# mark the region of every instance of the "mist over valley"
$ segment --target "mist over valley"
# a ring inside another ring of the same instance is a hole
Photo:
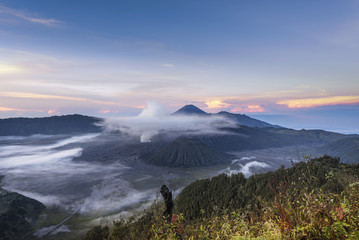
[[[241,173],[247,178],[254,174],[268,172],[284,166],[288,167],[299,161],[303,161],[307,155],[320,156],[323,150],[339,141],[350,141],[356,147],[358,137],[354,135],[349,136],[320,130],[294,130],[265,123],[244,115],[238,115],[226,113],[208,114],[193,106],[188,106],[173,115],[166,115],[156,103],[150,103],[138,117],[105,119],[88,122],[88,117],[76,116],[74,121],[68,123],[65,129],[81,126],[75,135],[70,135],[66,132],[56,135],[36,135],[36,130],[28,136],[0,136],[0,164],[1,186],[4,191],[15,192],[40,202],[46,206],[46,210],[42,212],[32,236],[43,238],[78,236],[88,227],[98,224],[111,224],[113,220],[130,217],[134,214],[139,214],[150,206],[154,200],[159,198],[159,187],[164,184],[173,190],[174,198],[188,185],[196,180],[209,178],[225,172],[228,176]],[[32,119],[33,123],[40,121],[46,126],[46,119]],[[84,133],[84,129],[90,129],[91,133]],[[6,124],[11,124],[11,119],[7,119]],[[18,120],[14,120],[13,124],[18,124]],[[243,117],[246,122],[240,122]],[[92,124],[95,128],[86,126]],[[25,124],[21,129],[27,129]],[[69,118],[66,116],[57,118]]]

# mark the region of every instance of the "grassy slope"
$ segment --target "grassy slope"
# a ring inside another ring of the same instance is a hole
[[[210,180],[201,180],[194,183],[185,188],[175,201],[177,216],[170,223],[162,218],[163,204],[156,201],[139,219],[116,222],[115,228],[111,230],[107,227],[96,226],[89,231],[83,239],[98,239],[359,239],[359,219],[358,215],[359,207],[359,165],[344,165],[334,158],[325,156],[321,158],[299,163],[288,169],[282,168],[274,172],[252,176],[247,180],[240,174],[229,177],[222,175]]]

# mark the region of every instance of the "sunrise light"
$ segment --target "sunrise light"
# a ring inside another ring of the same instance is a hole
[[[354,104],[358,104],[359,102],[359,96],[334,96],[332,97],[315,98],[299,99],[293,99],[281,101],[277,102],[277,104],[286,105],[290,108],[311,108],[320,106],[333,105],[341,105]]]
[[[12,65],[4,64],[0,64],[0,75],[4,75],[17,73],[20,72],[20,68],[16,66]]]
[[[217,100],[210,100],[212,101],[207,101],[204,103],[208,106],[207,107],[206,109],[211,110],[211,109],[215,109],[226,108],[230,106],[230,104],[222,102],[223,101]]]

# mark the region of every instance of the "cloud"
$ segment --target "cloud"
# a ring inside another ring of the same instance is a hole
[[[15,111],[20,112],[42,112],[41,110],[37,110],[25,109],[14,108],[4,107],[0,107],[0,112],[17,112]]]
[[[161,64],[162,67],[170,68],[174,68],[176,66],[173,64]]]
[[[34,93],[18,92],[0,92],[0,96],[17,98],[21,98],[38,99],[54,99],[65,100],[74,101],[89,102],[102,104],[111,105],[117,105],[117,103],[116,102],[112,102],[102,101],[85,98],[76,97],[64,96],[56,95],[38,94]]]
[[[204,103],[208,106],[204,108],[211,112],[228,111],[234,113],[247,113],[262,112],[266,111],[263,107],[257,104],[253,104],[249,103],[248,104],[244,103],[237,103],[233,102],[231,103],[226,101],[218,100],[209,100]],[[246,102],[243,100],[239,102]]]
[[[6,64],[0,64],[0,75],[4,75],[17,73],[21,71],[21,70],[18,66]]]
[[[276,103],[282,105],[286,105],[290,108],[309,108],[321,106],[336,105],[342,105],[355,104],[359,103],[359,96],[333,96],[332,97],[312,98],[300,99],[296,99],[284,100]]]
[[[15,157],[24,156],[27,158],[24,160],[31,159],[28,162],[24,161],[25,164],[32,163],[36,164],[37,160],[41,159],[47,161],[51,161],[54,156],[49,156],[48,152],[54,149],[62,147],[70,144],[82,142],[87,142],[99,136],[99,134],[88,134],[86,135],[82,135],[73,137],[63,140],[57,142],[53,144],[37,146],[28,146],[14,145],[0,146],[0,157]],[[74,151],[69,151],[65,150],[59,158],[63,158],[64,154],[67,156],[69,154],[77,155],[81,150],[77,149]],[[5,160],[11,164],[21,165],[23,164],[19,161]],[[6,165],[1,161],[3,167]],[[33,156],[36,152],[37,155],[35,157]],[[60,152],[56,152],[53,154],[57,154]],[[38,136],[35,138],[39,138]],[[47,152],[44,154],[42,153]]]
[[[104,110],[99,110],[99,113],[106,114],[110,113],[112,111],[107,109],[106,109]]]
[[[239,171],[243,173],[245,177],[248,177],[253,174],[252,173],[251,168],[266,168],[270,167],[267,163],[255,161],[251,161],[253,162],[246,163]]]
[[[257,158],[255,157],[244,157],[240,159],[236,159],[232,161],[232,165],[237,166],[240,168],[238,169],[233,169],[230,167],[229,167],[219,172],[221,173],[225,173],[230,176],[234,174],[243,173],[243,175],[247,178],[254,174],[252,170],[262,168],[268,168],[272,167],[268,164],[263,162],[255,161],[246,162],[245,164],[241,164],[240,162],[242,161],[246,161],[251,160]]]
[[[139,191],[134,188],[129,182],[121,178],[117,175],[112,176],[105,176],[102,182],[96,185],[91,188],[91,195],[87,198],[84,201],[80,208],[80,213],[87,213],[98,214],[100,217],[104,213],[108,214],[109,213],[118,211],[126,207],[147,203],[148,201],[152,201],[155,197],[156,189],[151,189],[144,191]]]
[[[212,100],[210,101],[206,101],[205,104],[207,105],[206,109],[210,110],[214,109],[216,110],[230,107],[232,105],[227,103],[226,103],[219,100]]]
[[[54,109],[49,109],[47,113],[49,114],[47,115],[58,114],[60,113],[58,112]]]
[[[81,155],[83,149],[78,146],[79,143],[88,142],[93,140],[100,134],[88,134],[63,139],[56,141],[57,137],[41,135],[36,135],[28,137],[5,137],[0,138],[1,141],[16,141],[16,144],[11,145],[2,143],[0,147],[0,175],[6,176],[3,180],[3,187],[10,191],[15,191],[36,199],[47,205],[57,205],[61,202],[73,201],[59,196],[61,192],[60,188],[65,188],[64,183],[68,181],[70,177],[74,176],[87,178],[90,172],[92,176],[98,174],[100,177],[109,172],[109,167],[91,163],[87,163],[72,161],[73,158]],[[43,144],[35,144],[39,142]]]
[[[240,112],[244,113],[242,112],[248,113],[261,112],[265,112],[265,109],[262,107],[258,105],[250,105],[246,106],[236,106],[231,109],[230,112],[235,113]]]
[[[140,138],[140,142],[151,142],[152,137],[163,131],[177,132],[181,134],[196,134],[215,133],[220,131],[219,128],[231,127],[235,127],[236,124],[225,118],[218,116],[207,116],[203,117],[199,116],[173,116],[167,114],[162,106],[155,102],[148,102],[146,108],[136,117],[127,117],[108,119],[103,123],[105,128],[109,131],[114,131],[118,130]]]
[[[0,14],[4,14],[11,15],[26,21],[43,25],[50,26],[56,26],[63,22],[53,19],[48,19],[31,16],[32,14],[22,11],[9,8],[2,5],[0,5]]]

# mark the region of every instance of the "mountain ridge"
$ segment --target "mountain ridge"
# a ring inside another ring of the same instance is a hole
[[[175,112],[170,115],[209,115],[208,113],[195,106],[196,105],[188,104],[190,105],[186,105],[179,109]]]
[[[49,117],[31,118],[26,118],[22,117],[18,118],[12,118],[0,119],[0,136],[27,136],[37,134],[45,134],[50,135],[63,134],[86,133],[97,133],[102,131],[101,127],[96,125],[102,121],[102,118],[93,117],[77,114],[70,115],[54,116]]]
[[[189,104],[184,106],[175,112],[170,115],[176,116],[180,115],[189,116],[194,116],[192,115],[199,116],[207,117],[212,116],[219,116],[224,117],[237,123],[244,126],[253,127],[263,128],[270,127],[279,128],[283,128],[283,127],[276,125],[271,124],[267,122],[256,119],[251,117],[244,114],[238,114],[232,113],[225,111],[221,111],[217,113],[208,113],[204,111],[196,106],[192,104]]]

